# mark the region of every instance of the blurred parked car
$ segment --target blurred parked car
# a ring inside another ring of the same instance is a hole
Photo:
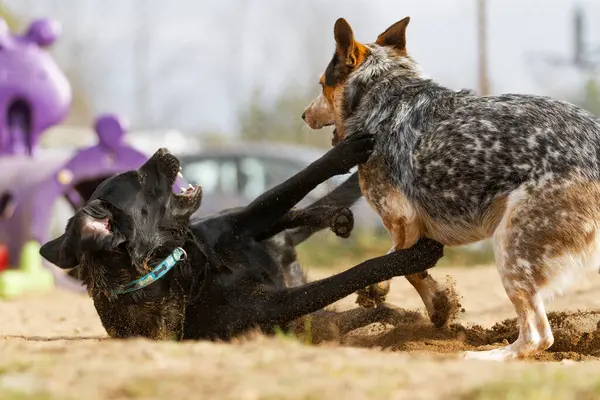
[[[251,142],[238,143],[205,147],[198,153],[179,155],[182,165],[182,174],[189,183],[202,186],[204,194],[202,204],[197,216],[208,215],[227,208],[246,205],[256,197],[300,171],[324,154],[324,150],[300,146],[266,142],[255,143]],[[379,228],[383,226],[380,219],[362,197],[353,208],[357,227]],[[297,205],[301,207],[305,207],[328,193],[336,186],[348,178],[350,174],[335,177],[318,186]]]

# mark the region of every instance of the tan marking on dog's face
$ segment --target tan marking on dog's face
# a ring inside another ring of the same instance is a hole
[[[306,124],[312,129],[320,129],[325,126],[336,125],[334,144],[344,138],[344,132],[342,120],[341,105],[346,83],[349,75],[362,64],[368,55],[368,48],[355,40],[351,27],[344,19],[339,18],[334,27],[334,35],[336,43],[336,52],[319,81],[322,88],[321,94],[311,102],[304,112]]]
[[[334,125],[335,121],[335,114],[332,106],[326,96],[322,93],[312,101],[305,111],[305,123],[312,129],[318,130],[326,126]]]

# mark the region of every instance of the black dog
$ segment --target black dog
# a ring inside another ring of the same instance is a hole
[[[368,285],[402,275],[424,271],[434,266],[443,253],[443,246],[425,238],[412,248],[367,261],[338,275],[306,284],[299,268],[290,268],[296,259],[285,260],[285,239],[294,235],[277,235],[281,229],[300,229],[296,238],[300,239],[323,227],[316,215],[327,216],[328,204],[316,204],[312,211],[290,211],[292,207],[320,183],[368,159],[373,147],[373,135],[352,135],[304,170],[259,197],[246,207],[230,211],[190,224],[190,216],[200,207],[201,191],[198,187],[177,195],[171,190],[180,168],[179,160],[165,149],[160,149],[138,170],[117,175],[100,184],[90,199],[70,220],[63,235],[45,244],[41,250],[41,256],[62,268],[75,268],[93,300],[104,327],[111,337],[145,336],[151,338],[198,339],[202,338],[226,340],[254,328],[271,333],[277,327],[287,330],[296,319],[319,310]],[[310,226],[302,233],[302,225]]]

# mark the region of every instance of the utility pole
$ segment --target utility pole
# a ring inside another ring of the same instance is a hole
[[[573,26],[574,32],[573,37],[574,41],[573,46],[573,64],[578,67],[582,67],[585,63],[586,49],[584,41],[584,21],[583,10],[578,3],[573,10]]]
[[[133,67],[133,79],[136,84],[134,90],[135,95],[137,124],[136,128],[141,128],[146,129],[153,124],[152,114],[149,111],[149,100],[150,92],[148,87],[150,83],[148,78],[149,46],[149,41],[148,37],[150,31],[149,27],[150,21],[149,14],[152,7],[146,0],[138,0],[133,10],[135,16],[133,20],[137,22],[136,30],[134,34],[134,39],[132,55]]]
[[[478,74],[479,80],[478,84],[479,88],[479,94],[484,96],[490,94],[490,89],[487,58],[487,37],[486,14],[486,0],[476,0],[477,8],[478,45]]]
[[[600,67],[600,61],[597,56],[600,55],[600,48],[596,50],[590,47],[590,43],[587,43],[585,39],[586,32],[585,27],[585,12],[580,4],[576,4],[573,10],[572,19],[573,38],[572,47],[572,52],[570,56],[565,56],[558,54],[533,54],[529,56],[530,60],[536,58],[553,67],[562,67],[569,66],[574,68],[584,74],[596,74]]]

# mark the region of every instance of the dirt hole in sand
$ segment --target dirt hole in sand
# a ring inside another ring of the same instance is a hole
[[[518,328],[516,319],[507,319],[487,329],[477,325],[469,326],[453,323],[443,328],[435,328],[428,319],[414,311],[398,309],[394,310],[401,316],[410,317],[411,322],[399,323],[387,328],[378,323],[355,331],[343,338],[344,344],[361,347],[377,347],[399,351],[423,351],[441,354],[449,354],[472,350],[487,350],[512,343],[518,337]],[[533,359],[541,361],[559,361],[565,359],[581,361],[600,357],[600,309],[590,311],[564,312],[550,312],[548,316],[555,338],[553,346],[548,350],[533,357]]]
[[[397,351],[418,352],[427,352],[441,354],[454,354],[471,350],[486,350],[507,345],[518,338],[518,327],[516,318],[504,320],[487,329],[477,325],[465,325],[455,322],[458,315],[463,310],[460,304],[460,297],[456,291],[454,281],[448,278],[444,285],[444,293],[440,292],[446,306],[437,308],[446,314],[442,317],[446,322],[443,327],[437,327],[420,311],[403,309],[388,305],[387,311],[381,311],[379,315],[373,310],[358,309],[339,313],[331,312],[313,323],[313,338],[321,336],[323,340],[340,342],[346,345],[360,347],[374,347]],[[555,340],[551,348],[532,357],[533,360],[546,361],[559,361],[565,359],[579,361],[600,358],[600,310],[570,312],[549,312],[548,316]],[[379,322],[364,324],[355,329],[352,325],[359,321],[365,321],[370,318]],[[334,324],[336,333],[331,332]]]

